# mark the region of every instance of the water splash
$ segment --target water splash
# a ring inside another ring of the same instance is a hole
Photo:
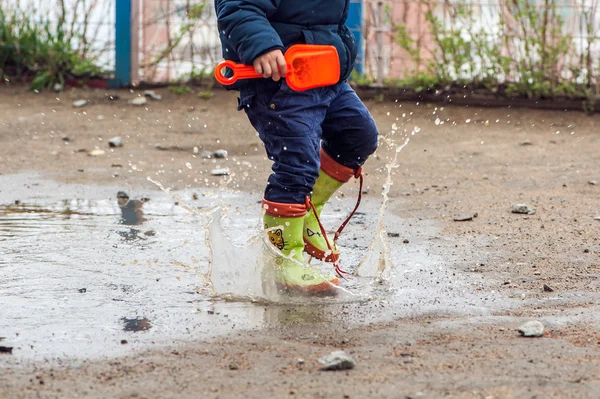
[[[379,213],[379,217],[377,231],[377,235],[369,247],[367,253],[357,266],[354,272],[354,276],[373,277],[378,281],[383,278],[386,271],[391,271],[392,267],[390,247],[386,232],[383,225],[389,199],[388,195],[393,184],[392,177],[392,170],[399,167],[398,158],[399,153],[408,145],[410,138],[406,137],[404,141],[401,145],[397,145],[394,141],[387,137],[383,137],[386,144],[395,149],[393,159],[385,165],[387,172],[382,194],[383,198]]]

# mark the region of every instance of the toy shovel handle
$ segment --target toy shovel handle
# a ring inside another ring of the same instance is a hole
[[[256,73],[255,68],[252,66],[234,63],[233,61],[227,60],[219,63],[215,69],[214,73],[216,80],[220,83],[224,85],[230,85],[234,83],[239,79],[263,78],[263,75]],[[226,68],[230,69],[234,74],[230,77],[223,76]]]

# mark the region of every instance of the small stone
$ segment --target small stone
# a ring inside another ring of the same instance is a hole
[[[101,121],[105,119],[105,116],[101,115],[99,115],[95,118],[99,121]]]
[[[586,253],[590,253],[590,250],[588,249],[584,249],[584,251],[582,252]]]
[[[72,106],[75,108],[81,108],[87,105],[88,103],[88,101],[86,100],[78,100],[74,102],[73,102]]]
[[[198,200],[199,198],[198,194],[194,193],[192,195],[192,199],[194,200]]]
[[[587,182],[589,183],[587,184],[592,185],[597,185],[597,181],[595,180],[591,180]]]
[[[220,159],[227,158],[228,154],[229,153],[225,150],[224,150],[220,149],[222,150],[218,150],[214,152],[213,152],[212,156],[217,159]]]
[[[89,156],[100,156],[105,154],[105,151],[100,149],[96,149],[89,152],[88,153]]]
[[[408,239],[404,239],[403,242],[404,244],[408,244],[409,242],[409,240]]]
[[[529,321],[519,327],[519,331],[523,337],[539,337],[543,336],[544,326],[541,322],[537,321]]]
[[[117,136],[112,138],[108,141],[109,147],[116,148],[123,147],[123,141],[121,137]]]
[[[111,167],[116,168],[122,168],[122,165],[120,164],[111,164]]]
[[[228,168],[224,168],[222,169],[214,169],[211,171],[211,175],[214,176],[224,176],[229,175],[229,170]]]
[[[150,90],[146,90],[144,93],[144,96],[147,97],[151,98],[153,100],[160,101],[162,98],[162,96],[158,94],[154,91]]]
[[[230,370],[237,370],[240,368],[235,364],[230,364],[229,367]]]
[[[544,283],[543,288],[544,292],[554,292],[554,289],[549,286],[545,284]]]
[[[128,343],[128,341],[124,339],[119,342],[123,345],[124,345]]]
[[[597,220],[600,220],[600,214],[599,216],[597,216],[593,219]]]
[[[399,233],[389,232],[387,234],[388,237],[394,237],[392,238],[399,237],[400,235]]]
[[[78,292],[81,293],[86,293],[87,291],[87,289],[86,288],[85,288],[78,289]]]
[[[462,216],[460,217],[454,218],[454,221],[458,222],[471,221],[473,220],[473,216]]]
[[[213,153],[208,151],[205,151],[201,153],[201,157],[204,159],[211,159],[213,155]]]
[[[57,151],[53,151],[51,154],[52,156],[57,157],[59,154],[59,152]]]
[[[145,232],[144,231],[144,235],[149,236],[155,236],[156,234],[157,233],[153,230],[149,230]]]
[[[208,309],[207,314],[212,315],[215,313],[213,310],[209,310]]]
[[[324,357],[323,357],[318,360],[323,366],[320,370],[346,370],[353,369],[356,364],[354,360],[348,355],[343,351],[335,351]]]
[[[62,92],[64,90],[64,86],[60,83],[55,83],[53,87],[53,90],[56,92]]]
[[[530,146],[534,144],[530,141],[526,140],[527,141],[523,141],[518,144],[521,146]]]
[[[11,354],[12,354],[13,348],[13,347],[0,346],[0,353]]]
[[[131,100],[130,99],[130,104],[134,105],[135,106],[142,106],[147,104],[147,100],[146,97],[137,97]]]
[[[73,140],[73,138],[69,136],[63,136],[62,139],[63,141],[68,142],[72,142]]]
[[[516,205],[512,205],[511,210],[512,213],[519,214],[523,214],[534,215],[536,212],[535,208],[532,207],[526,204],[514,204]]]

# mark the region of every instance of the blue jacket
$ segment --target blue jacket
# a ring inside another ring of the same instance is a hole
[[[215,5],[224,59],[251,66],[256,58],[265,53],[275,49],[280,49],[285,52],[292,44],[319,44],[335,46],[339,54],[341,81],[346,80],[352,71],[357,54],[355,38],[345,24],[348,14],[350,0],[216,0]],[[228,88],[237,89],[245,83],[241,80]]]

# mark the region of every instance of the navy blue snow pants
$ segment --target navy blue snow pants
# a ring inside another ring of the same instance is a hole
[[[332,86],[300,92],[292,91],[285,81],[275,82],[270,79],[243,87],[240,91],[239,110],[244,109],[251,123],[258,133],[265,146],[268,157],[273,161],[272,171],[264,195],[264,199],[279,203],[304,204],[306,196],[310,194],[319,173],[321,147],[333,160],[346,167],[357,170],[377,148],[378,133],[374,120],[365,106],[350,86],[344,82]]]

